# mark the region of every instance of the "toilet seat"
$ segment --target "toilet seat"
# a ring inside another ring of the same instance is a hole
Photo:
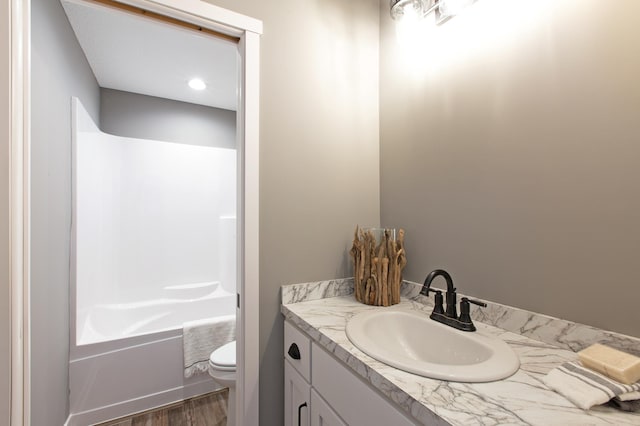
[[[221,371],[236,371],[236,340],[226,344],[211,353],[209,360],[210,366],[215,369]]]
[[[220,386],[229,387],[227,413],[227,421],[226,426],[235,426],[235,412],[236,408],[235,403],[236,381],[236,341],[234,340],[213,351],[209,358],[209,364],[208,373]]]

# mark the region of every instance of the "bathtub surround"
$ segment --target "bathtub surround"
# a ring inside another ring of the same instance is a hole
[[[181,327],[183,322],[218,315],[232,314],[235,309],[235,265],[216,262],[222,251],[235,251],[235,240],[222,240],[221,233],[225,226],[233,228],[224,233],[229,238],[235,238],[236,181],[236,154],[234,150],[111,136],[100,131],[77,101],[75,114],[76,136],[74,143],[74,202],[76,217],[74,224],[75,284],[76,342],[78,346],[107,339],[100,330],[116,331],[116,337],[130,336],[173,327]],[[210,301],[209,313],[199,312],[196,307],[180,310],[191,315],[173,318],[166,309],[205,299]],[[220,286],[219,279],[223,272],[232,281]],[[148,312],[146,316],[136,317],[136,312]]]
[[[472,424],[492,424],[505,423],[523,425],[576,424],[604,425],[608,424],[635,425],[640,421],[640,413],[628,414],[606,406],[596,407],[589,411],[584,411],[542,384],[543,376],[561,363],[578,359],[576,353],[545,342],[535,340],[501,328],[475,322],[480,331],[500,338],[510,344],[521,360],[521,369],[511,377],[502,381],[476,384],[447,382],[425,378],[416,381],[416,376],[393,368],[374,360],[357,349],[348,339],[344,331],[346,320],[359,312],[374,309],[395,309],[369,307],[359,303],[351,296],[338,296],[325,299],[314,299],[281,306],[283,315],[306,333],[317,343],[344,363],[356,374],[392,401],[420,424],[439,425]],[[403,287],[403,300],[398,307],[423,312],[426,316],[431,312],[432,306],[428,298],[418,295],[420,286],[414,283],[406,283]],[[346,284],[350,280],[333,280],[324,284],[328,293]],[[295,285],[297,295],[305,294],[304,285]],[[317,288],[320,283],[309,283],[308,288]],[[635,345],[639,348],[640,340],[635,339]],[[287,286],[283,286],[283,294],[287,293]],[[510,308],[502,307],[505,312]]]

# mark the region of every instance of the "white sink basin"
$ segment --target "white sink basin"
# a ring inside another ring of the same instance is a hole
[[[431,320],[427,314],[408,310],[391,310],[387,308],[368,311],[356,315],[347,322],[346,333],[351,342],[359,349],[376,360],[405,371],[426,377],[457,382],[486,382],[498,380],[508,377],[518,370],[520,363],[518,358],[511,348],[502,340],[477,332],[464,332]]]

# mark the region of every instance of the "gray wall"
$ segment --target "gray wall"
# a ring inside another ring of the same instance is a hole
[[[66,420],[68,408],[69,294],[69,257],[71,214],[71,96],[78,96],[97,123],[99,116],[99,89],[58,1],[44,0],[32,0],[32,154],[31,258],[32,406],[32,426],[61,425]]]
[[[253,0],[211,0],[214,4],[263,20],[264,33],[261,39],[260,218],[260,426],[283,425],[283,323],[279,308],[279,287],[283,284],[348,276],[350,272],[347,250],[355,224],[377,224],[379,220],[378,71],[378,0],[283,0],[275,1]]]
[[[384,225],[406,227],[409,262],[405,278],[421,282],[433,268],[444,268],[451,272],[460,292],[640,337],[638,306],[640,295],[638,256],[640,252],[640,143],[640,39],[638,35],[640,1],[618,0],[612,8],[594,0],[564,0],[553,2],[527,2],[525,7],[511,8],[477,23],[474,16],[453,19],[413,52],[414,59],[422,59],[422,64],[406,65],[388,14],[388,2],[381,0],[381,72],[380,95],[381,117],[381,220]],[[447,47],[439,53],[434,53],[434,45]],[[489,7],[478,2],[477,11]]]
[[[236,113],[232,111],[115,90],[102,88],[100,92],[100,118],[101,130],[114,135],[206,146],[211,146],[227,148],[235,148],[236,144],[235,135],[235,119]]]
[[[10,74],[9,69],[10,47],[9,2],[3,2],[0,8],[0,424],[9,424],[10,412],[10,362],[11,358],[10,337],[10,313],[9,258],[10,238],[9,229],[10,207],[9,199],[10,189],[9,174],[10,142],[10,97]]]

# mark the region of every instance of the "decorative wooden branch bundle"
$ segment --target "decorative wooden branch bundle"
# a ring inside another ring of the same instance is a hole
[[[385,229],[378,243],[372,229],[363,229],[357,226],[355,232],[353,243],[350,253],[354,263],[355,291],[356,300],[369,305],[388,306],[400,303],[400,287],[402,280],[402,271],[407,263],[404,245],[404,230],[400,229],[395,240],[392,230]]]

